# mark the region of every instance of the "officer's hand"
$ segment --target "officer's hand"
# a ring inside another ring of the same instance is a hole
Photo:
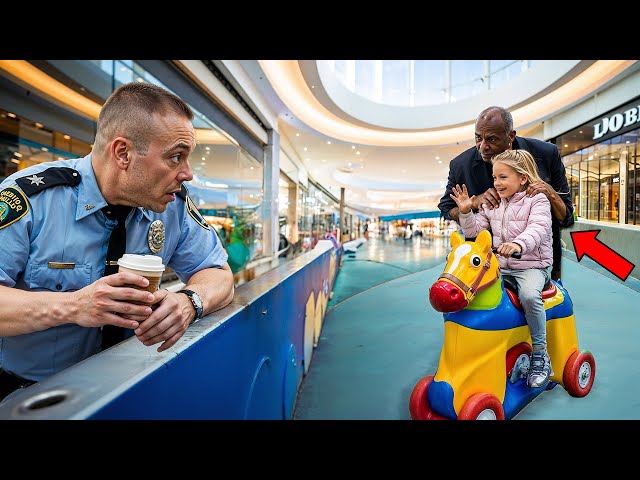
[[[476,208],[480,208],[484,204],[490,209],[494,209],[500,205],[500,198],[497,192],[494,188],[489,188],[484,194],[477,196],[477,204]]]
[[[194,314],[194,309],[187,295],[174,293],[164,290],[157,290],[154,295],[156,304],[153,311],[134,331],[139,340],[146,346],[150,346],[162,342],[156,351],[161,352],[171,347],[179,340],[186,330]]]
[[[140,290],[131,286],[145,288],[149,282],[145,277],[129,272],[122,272],[100,278],[95,282],[73,293],[78,306],[74,311],[76,324],[86,327],[98,327],[108,324],[133,329],[139,327],[139,322],[122,316],[137,316],[144,318],[152,313],[151,305],[154,300],[154,295],[145,290]]]

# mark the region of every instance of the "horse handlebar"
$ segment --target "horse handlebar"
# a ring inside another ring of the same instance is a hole
[[[515,252],[510,256],[515,259],[520,259],[521,257],[521,252]],[[497,254],[497,249],[496,247],[492,247],[492,251]]]

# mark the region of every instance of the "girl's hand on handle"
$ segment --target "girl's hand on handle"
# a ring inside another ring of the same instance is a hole
[[[521,248],[518,244],[511,242],[505,242],[497,247],[493,247],[492,250],[497,254],[501,255],[505,257],[511,257],[515,259],[521,258]]]

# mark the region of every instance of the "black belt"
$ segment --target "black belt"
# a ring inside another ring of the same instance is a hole
[[[16,390],[30,386],[37,382],[29,380],[4,370],[0,368],[0,401],[10,394]]]

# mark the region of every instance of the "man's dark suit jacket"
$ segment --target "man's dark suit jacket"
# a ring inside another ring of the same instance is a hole
[[[558,279],[560,272],[561,249],[559,229],[570,226],[574,223],[573,210],[573,205],[567,181],[565,168],[556,145],[536,139],[515,136],[511,149],[523,149],[531,153],[536,162],[540,176],[546,183],[550,184],[563,200],[566,206],[566,214],[563,221],[558,221],[554,215],[552,225],[553,241],[553,261],[552,278]],[[448,180],[445,192],[438,205],[443,217],[451,220],[449,213],[452,208],[457,207],[456,203],[450,196],[455,185],[466,185],[469,196],[482,194],[493,185],[492,166],[483,160],[475,145],[453,159],[450,163]]]

